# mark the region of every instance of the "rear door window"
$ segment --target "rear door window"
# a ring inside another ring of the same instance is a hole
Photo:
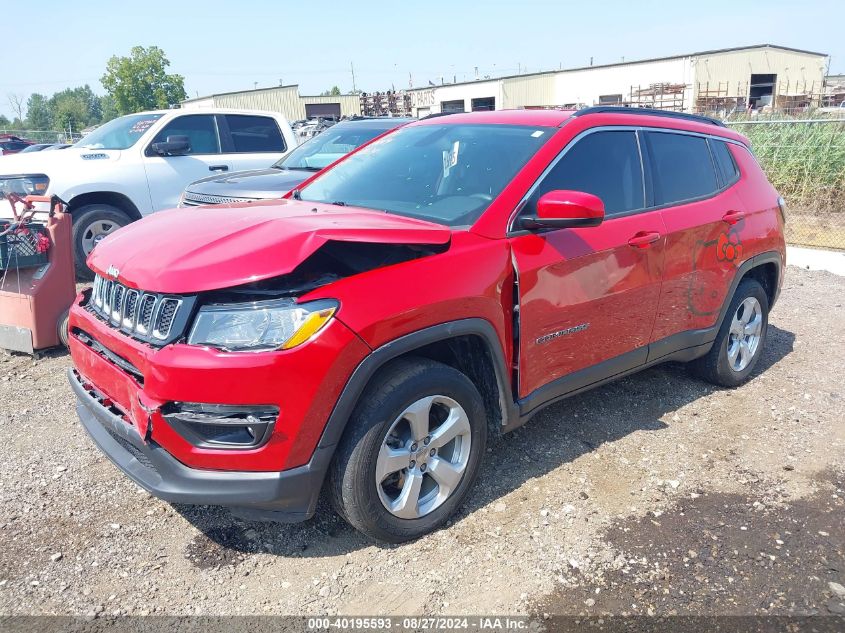
[[[283,137],[275,120],[270,117],[245,115],[224,115],[228,126],[233,152],[238,153],[285,152],[286,146]]]
[[[571,190],[590,193],[599,197],[604,202],[606,215],[610,216],[642,209],[645,205],[641,159],[635,131],[602,131],[588,134],[570,147],[540,183],[530,200],[528,208],[535,209],[536,201],[544,194],[553,190]]]
[[[706,138],[697,136],[664,132],[647,132],[645,136],[648,143],[655,200],[656,206],[676,204],[712,195],[719,189],[715,169]]]
[[[188,115],[176,118],[165,126],[156,136],[152,142],[165,142],[169,136],[187,136],[191,147],[187,154],[220,154],[220,145],[216,123],[213,115]]]

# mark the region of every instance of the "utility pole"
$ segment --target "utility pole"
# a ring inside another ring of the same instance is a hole
[[[355,93],[356,91],[355,75],[353,62],[350,62],[351,73],[352,79],[352,92]]]

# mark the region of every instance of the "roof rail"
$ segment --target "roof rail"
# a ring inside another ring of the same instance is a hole
[[[418,118],[420,121],[444,116],[448,116],[454,114],[459,114],[454,112],[439,112],[435,113],[431,113],[423,117]],[[462,113],[464,112],[459,112]]]
[[[665,110],[647,108],[616,106],[594,106],[581,109],[574,113],[573,117],[602,113],[643,115],[673,118],[726,127],[724,123],[717,119],[701,115]]]

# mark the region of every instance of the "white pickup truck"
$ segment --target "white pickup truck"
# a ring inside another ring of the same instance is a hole
[[[73,218],[73,236],[77,273],[80,278],[91,278],[85,260],[98,241],[118,228],[153,212],[178,206],[180,196],[187,184],[214,173],[267,168],[296,147],[297,142],[286,119],[279,113],[225,110],[188,110],[174,109],[138,113],[117,118],[96,129],[72,147],[62,151],[26,153],[0,157],[0,192],[58,196],[68,204]],[[9,205],[0,201],[0,218],[11,217]]]

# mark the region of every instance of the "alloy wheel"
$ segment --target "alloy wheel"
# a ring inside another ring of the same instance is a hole
[[[729,365],[734,372],[741,372],[748,366],[756,353],[762,337],[763,317],[761,305],[756,297],[747,297],[738,307],[732,319],[727,346],[727,354]]]
[[[450,397],[435,395],[422,398],[407,407],[394,421],[381,444],[376,463],[375,481],[381,502],[390,513],[402,519],[417,519],[430,513],[445,502],[459,486],[469,461],[472,433],[469,418],[461,405]]]
[[[108,235],[120,228],[120,225],[112,221],[104,220],[97,220],[90,224],[83,233],[81,243],[84,255],[87,257],[98,243]]]

